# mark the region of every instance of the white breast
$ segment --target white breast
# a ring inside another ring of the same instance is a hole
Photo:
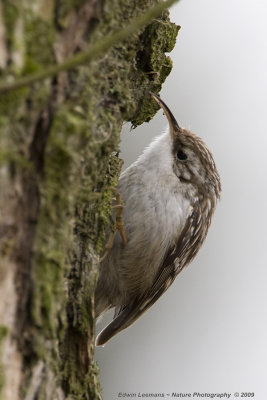
[[[113,261],[119,269],[120,279],[127,281],[127,288],[131,287],[133,291],[139,290],[142,292],[151,285],[168,249],[178,238],[183,228],[188,214],[189,202],[183,195],[179,188],[180,184],[179,180],[173,171],[170,137],[168,133],[164,133],[153,142],[144,152],[135,163],[130,166],[120,177],[118,188],[124,203],[123,219],[126,231],[128,242],[127,246],[122,246],[118,235],[112,251],[113,255]]]

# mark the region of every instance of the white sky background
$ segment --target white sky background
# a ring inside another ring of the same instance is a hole
[[[115,337],[103,348],[96,349],[96,359],[100,365],[104,400],[116,400],[119,392],[223,392],[238,392],[255,392],[255,400],[267,399],[267,213],[267,57],[267,0],[182,0],[171,9],[171,20],[181,26],[176,46],[171,55],[174,67],[161,92],[161,97],[168,105],[181,125],[189,128],[204,139],[213,153],[222,181],[222,199],[216,211],[208,237],[198,256],[188,268],[184,270],[164,296],[132,326]],[[121,156],[125,159],[126,166],[136,159],[146,145],[168,125],[160,110],[152,121],[131,132],[128,125],[124,127]]]

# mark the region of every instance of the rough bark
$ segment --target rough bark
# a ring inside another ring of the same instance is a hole
[[[106,230],[111,223],[110,216],[113,194],[122,162],[115,153],[119,150],[120,131],[123,121],[130,121],[135,126],[152,118],[158,108],[147,94],[149,90],[159,92],[162,84],[171,69],[171,61],[164,53],[171,51],[179,28],[170,22],[166,11],[159,17],[142,30],[114,47],[88,65],[84,65],[24,88],[1,94],[0,105],[0,398],[7,400],[27,399],[101,399],[100,386],[97,379],[98,369],[94,361],[94,290],[97,278],[99,259],[104,243]],[[155,4],[158,0],[34,0],[1,0],[0,5],[0,81],[5,82],[31,74],[53,64],[61,63],[75,53],[86,50],[92,43],[112,33]]]

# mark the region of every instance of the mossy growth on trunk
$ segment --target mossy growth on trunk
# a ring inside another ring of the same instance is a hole
[[[149,95],[149,91],[159,92],[162,84],[171,70],[171,59],[164,53],[172,51],[179,28],[169,20],[167,10],[142,30],[114,47],[88,65],[83,65],[25,88],[0,95],[0,289],[0,396],[4,399],[101,399],[100,386],[97,379],[98,369],[94,362],[94,291],[97,279],[99,260],[105,241],[105,233],[112,222],[110,217],[114,192],[122,163],[118,155],[122,123],[129,120],[134,127],[152,119],[158,107]],[[10,81],[43,69],[52,64],[59,63],[76,53],[87,49],[93,43],[121,28],[155,4],[158,0],[67,0],[42,0],[30,1],[3,0],[0,7],[0,82]]]

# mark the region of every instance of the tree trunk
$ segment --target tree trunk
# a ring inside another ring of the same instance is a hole
[[[88,65],[82,65],[22,88],[0,94],[0,396],[3,400],[71,399],[100,399],[100,386],[97,379],[98,369],[94,361],[94,291],[97,279],[100,254],[105,244],[105,232],[112,223],[110,217],[113,194],[121,167],[121,161],[115,153],[119,150],[120,131],[123,121],[130,121],[135,126],[152,118],[158,108],[147,94],[149,90],[159,92],[162,84],[171,69],[171,61],[164,53],[172,51],[179,28],[171,23],[166,11],[140,31],[107,51]],[[60,63],[128,24],[155,4],[158,0],[68,0],[0,0],[0,82],[10,82]]]

